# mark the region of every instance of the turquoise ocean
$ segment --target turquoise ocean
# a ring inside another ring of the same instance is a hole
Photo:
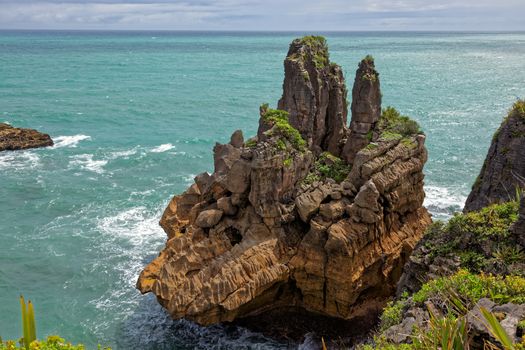
[[[275,348],[287,346],[235,326],[200,327],[187,321],[171,321],[152,296],[142,296],[133,288],[140,270],[157,255],[167,238],[157,223],[171,196],[184,190],[198,173],[212,170],[212,148],[215,142],[226,142],[233,131],[241,128],[247,137],[256,133],[259,104],[267,102],[275,106],[281,94],[284,58],[291,40],[305,33],[263,33],[0,31],[0,121],[49,133],[56,143],[52,148],[0,153],[0,335],[5,339],[20,337],[18,294],[22,293],[36,304],[38,336],[57,333],[74,342],[82,342],[93,348],[98,342],[118,349]],[[525,33],[326,33],[332,59],[343,67],[350,90],[359,59],[372,53],[380,74],[384,106],[391,105],[418,120],[426,134],[429,159],[426,168],[426,204],[436,219],[446,219],[460,210],[479,171],[493,135],[514,100],[525,95]],[[315,337],[309,334],[303,343],[293,345],[307,350]]]

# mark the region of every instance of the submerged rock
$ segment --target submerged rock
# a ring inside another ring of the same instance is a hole
[[[0,123],[0,151],[11,150],[17,150],[50,146],[52,146],[53,142],[51,138],[48,134],[41,133],[33,129],[16,128],[4,123]]]
[[[477,210],[496,202],[505,202],[511,200],[516,199],[516,187],[525,188],[525,101],[520,100],[516,102],[494,136],[483,166],[479,175],[466,202],[464,209],[465,212]]]
[[[277,111],[262,105],[258,136],[241,145],[242,136],[235,131],[230,144],[214,146],[215,170],[213,174],[201,174],[187,191],[172,199],[160,222],[169,238],[161,254],[145,268],[138,279],[137,288],[143,293],[152,292],[174,318],[187,318],[205,325],[268,313],[293,309],[333,318],[359,320],[361,327],[371,323],[388,298],[393,294],[404,263],[431,220],[422,204],[424,198],[422,170],[427,158],[423,135],[415,133],[385,138],[378,123],[370,122],[369,128],[374,136],[360,147],[353,145],[353,168],[347,162],[342,147],[353,134],[346,129],[346,89],[341,67],[329,62],[324,38],[306,37],[292,42],[285,64],[284,92]],[[375,105],[370,110],[374,118],[379,118],[380,100],[370,97]],[[380,96],[377,80],[371,96]],[[358,107],[351,118],[362,118]]]

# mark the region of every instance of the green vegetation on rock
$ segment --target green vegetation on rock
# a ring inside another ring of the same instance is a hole
[[[312,57],[314,64],[316,68],[321,69],[328,66],[329,62],[329,57],[328,48],[326,40],[323,36],[305,36],[299,39],[300,43],[307,46],[311,49],[313,57]]]
[[[382,114],[379,121],[379,128],[382,133],[380,138],[392,138],[393,135],[400,135],[403,137],[413,136],[418,134],[422,134],[422,131],[418,123],[407,116],[400,114],[394,107],[388,107],[382,110]]]
[[[264,121],[273,125],[273,127],[270,131],[273,133],[277,133],[281,136],[287,139],[296,149],[303,152],[306,146],[306,141],[302,137],[298,130],[291,126],[288,119],[288,112],[281,110],[266,108],[264,113],[262,117]]]
[[[431,281],[423,285],[420,291],[419,291],[412,296],[414,302],[422,304],[430,299],[434,300],[435,305],[439,301],[446,305],[450,300],[450,293],[461,298],[465,306],[469,308],[474,306],[476,302],[483,298],[487,298],[499,304],[511,303],[520,304],[525,303],[525,278],[518,276],[502,276],[496,275],[474,274],[463,269],[451,276],[439,278]],[[451,310],[456,307],[455,305],[450,305]]]
[[[29,346],[29,350],[86,350],[83,344],[74,345],[60,337],[55,335],[51,335],[53,336],[48,336],[46,340],[36,340],[32,342]],[[19,345],[14,341],[10,340],[5,342],[0,341],[0,350],[24,350],[27,348],[19,343]],[[99,346],[98,349],[110,350],[110,348],[105,347],[103,348]]]
[[[328,178],[332,179],[339,183],[343,181],[348,175],[351,169],[350,165],[349,165],[343,160],[335,156],[328,152],[323,152],[316,160],[313,167],[311,171],[303,181],[304,184],[310,184],[316,181]]]
[[[509,114],[514,113],[515,113],[522,118],[524,118],[525,120],[525,100],[519,99],[514,104]]]
[[[402,299],[388,304],[380,318],[381,322],[379,332],[374,338],[374,345],[365,345],[357,348],[361,350],[401,350],[412,349],[416,350],[437,349],[468,349],[470,337],[465,314],[473,308],[480,299],[487,298],[500,305],[507,303],[525,304],[525,278],[517,276],[498,276],[482,274],[473,274],[465,270],[460,270],[454,275],[433,280],[424,284],[420,290],[409,298],[405,295]],[[428,302],[439,308],[443,315],[435,315],[430,311],[430,321],[425,329],[414,328],[411,336],[412,344],[393,344],[388,342],[382,332],[392,326],[400,323],[403,319],[403,311],[416,306],[423,307]],[[484,322],[491,333],[498,331],[500,326],[494,322],[496,316],[488,312],[483,312]],[[510,343],[504,349],[525,350],[525,339],[520,343]],[[501,349],[496,347],[487,349]],[[500,338],[505,339],[504,334]]]
[[[495,141],[498,137],[502,126],[505,125],[509,118],[516,116],[524,120],[525,122],[525,100],[521,99],[518,99],[513,105],[511,109],[509,111],[503,122],[493,135],[492,140],[493,141]],[[512,133],[512,137],[523,137],[522,133],[516,131]]]
[[[508,239],[510,226],[517,221],[519,205],[518,200],[505,203],[492,205],[484,208],[479,211],[462,214],[457,214],[446,224],[439,222],[434,223],[427,231],[425,239],[425,247],[429,250],[428,254],[430,257],[454,255],[460,257],[461,266],[473,272],[487,271],[491,267],[490,273],[499,269],[506,270],[516,263],[525,263],[525,254]]]
[[[245,142],[245,147],[252,148],[253,148],[257,146],[257,140],[254,138],[250,139]]]

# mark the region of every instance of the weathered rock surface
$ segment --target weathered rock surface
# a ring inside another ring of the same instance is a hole
[[[516,198],[516,187],[525,188],[525,101],[517,101],[495,135],[480,173],[465,204],[464,211],[466,212],[478,210],[492,203],[508,201]]]
[[[430,216],[422,205],[424,197],[422,171],[427,155],[422,134],[407,136],[403,141],[374,138],[374,147],[355,149],[354,166],[341,184],[328,176],[318,177],[316,156],[328,151],[345,158],[340,149],[347,137],[345,89],[341,68],[329,63],[327,54],[322,56],[324,41],[309,37],[293,41],[285,63],[284,94],[279,104],[288,114],[262,107],[258,136],[241,146],[239,131],[233,135],[229,144],[214,146],[215,172],[198,175],[188,190],[172,199],[160,222],[169,238],[163,251],[141,273],[136,287],[143,293],[152,292],[175,319],[184,317],[205,325],[278,310],[297,309],[346,320],[361,319],[370,322],[393,293],[403,265],[430,221]],[[325,165],[325,173],[335,170]]]
[[[349,164],[353,164],[354,159],[358,151],[367,145],[375,135],[373,133],[381,115],[381,98],[379,74],[375,69],[374,61],[372,57],[367,57],[359,64],[352,92],[352,103],[351,108],[352,114],[352,118],[350,126],[350,133],[347,141],[344,147],[344,154],[346,159]]]
[[[328,50],[324,39],[308,38],[296,39],[291,44],[284,64],[285,70],[285,76],[283,86],[283,94],[278,104],[278,108],[289,113],[290,124],[300,132],[310,148],[317,152],[325,150],[337,156],[341,153],[343,139],[346,135],[347,113],[346,102],[347,92],[341,67],[335,64],[330,64]]]
[[[33,129],[16,128],[4,123],[0,123],[0,151],[11,150],[17,150],[50,146],[52,146],[53,142],[51,138],[48,134],[41,133]]]

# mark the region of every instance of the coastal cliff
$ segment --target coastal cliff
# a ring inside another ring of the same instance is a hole
[[[17,150],[50,146],[52,146],[53,142],[51,138],[48,134],[41,133],[33,129],[16,128],[4,123],[0,123],[0,151],[11,150]]]
[[[505,202],[515,198],[516,194],[516,187],[521,188],[525,187],[525,101],[520,100],[515,103],[502,123],[499,129],[495,133],[483,166],[479,175],[465,204],[464,211],[467,212],[480,209],[488,205],[499,202]]]
[[[214,173],[201,173],[186,191],[171,200],[159,222],[169,236],[165,248],[140,274],[136,287],[143,293],[152,292],[174,318],[185,318],[207,325],[286,308],[301,310],[325,316],[348,320],[360,317],[370,323],[394,292],[404,263],[431,220],[422,204],[424,198],[422,169],[427,159],[424,136],[416,123],[390,107],[381,112],[380,85],[373,58],[367,57],[359,64],[352,93],[352,119],[347,129],[346,87],[341,68],[330,60],[325,40],[321,37],[306,37],[292,41],[284,64],[285,74],[282,97],[276,110],[261,105],[258,135],[245,141],[241,131],[234,131],[229,144],[217,144],[214,148]]]

